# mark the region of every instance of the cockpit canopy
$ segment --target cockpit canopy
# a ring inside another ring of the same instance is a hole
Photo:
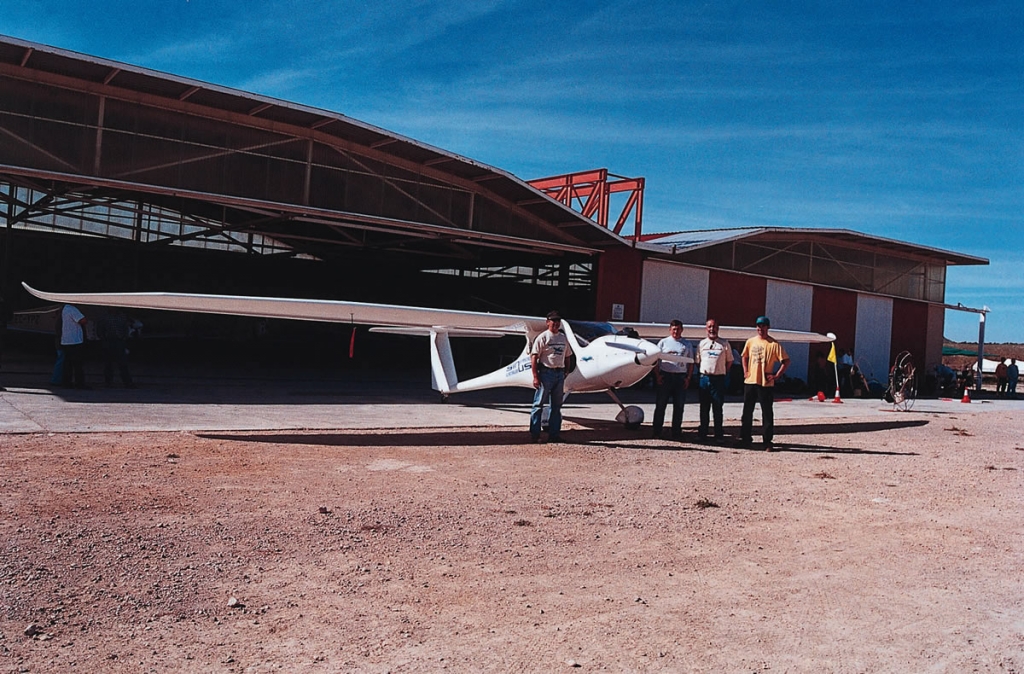
[[[609,323],[603,322],[568,320],[567,322],[579,342],[581,346],[585,346],[597,338],[610,335],[625,334],[624,332],[617,332],[613,326]]]

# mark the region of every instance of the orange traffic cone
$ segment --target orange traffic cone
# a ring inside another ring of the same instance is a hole
[[[832,402],[835,403],[843,403],[840,396],[840,391],[837,385],[837,388],[835,392],[835,396]]]
[[[972,402],[969,395],[969,390],[965,387],[963,396],[961,402],[962,403],[970,403]]]

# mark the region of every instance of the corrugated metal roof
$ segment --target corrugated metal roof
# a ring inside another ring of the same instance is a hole
[[[845,229],[782,227],[758,227],[683,231],[660,234],[649,234],[644,237],[642,247],[646,250],[659,253],[678,254],[732,241],[764,239],[799,239],[803,238],[864,246],[886,251],[893,254],[927,258],[943,262],[948,265],[986,265],[990,263],[987,259],[928,246],[895,240]]]
[[[0,35],[0,73],[24,75],[25,69],[73,79],[93,88],[109,87],[166,100],[174,105],[184,102],[229,113],[306,128],[406,161],[410,161],[471,183],[555,227],[560,243],[595,248],[632,243],[539,191],[508,172],[338,113],[247,92],[6,36]]]

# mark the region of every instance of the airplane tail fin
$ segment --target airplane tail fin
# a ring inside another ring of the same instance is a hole
[[[431,369],[432,388],[445,394],[451,393],[458,383],[449,337],[447,331],[430,330],[430,339]]]

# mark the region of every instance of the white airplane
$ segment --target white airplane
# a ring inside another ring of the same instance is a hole
[[[22,282],[27,292],[41,299],[59,303],[192,312],[369,325],[370,331],[429,337],[432,378],[432,386],[446,400],[449,394],[499,387],[533,387],[529,347],[546,326],[546,318],[344,301],[155,292],[137,293],[52,293],[39,291]],[[663,358],[690,363],[691,359],[663,354],[652,340],[667,336],[668,324],[611,323],[562,320],[562,328],[576,357],[576,368],[565,377],[565,392],[607,392],[622,409],[616,419],[634,428],[642,422],[643,414],[639,407],[623,405],[613,391],[640,382]],[[500,337],[504,335],[525,335],[525,349],[513,363],[490,373],[464,381],[458,380],[449,337]],[[772,336],[782,342],[819,343],[835,341],[835,335],[773,329]],[[756,328],[720,327],[720,338],[742,341],[756,334]],[[705,326],[684,326],[683,338],[700,339],[706,336]]]

